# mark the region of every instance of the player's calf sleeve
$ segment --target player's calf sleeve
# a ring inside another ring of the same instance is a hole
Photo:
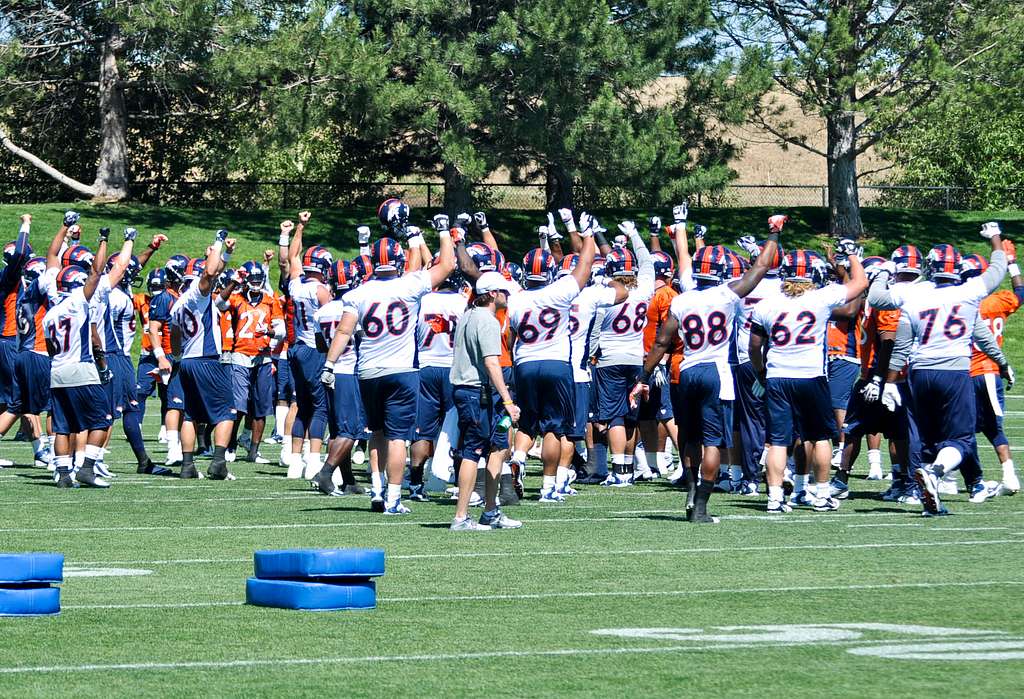
[[[99,446],[87,445],[86,445],[84,453],[84,459],[82,465],[82,469],[92,469],[95,463],[102,459],[103,452],[103,448]]]
[[[424,469],[424,465],[420,464],[419,466],[410,466],[409,471],[409,482],[411,486],[420,485],[423,483]]]
[[[126,437],[139,464],[143,465],[150,460],[150,458],[145,446],[141,430],[140,417],[140,412],[133,411],[124,415],[122,422],[123,429]]]
[[[713,490],[714,482],[700,479],[696,488],[696,493],[694,501],[695,510],[697,514],[706,514],[707,503]]]

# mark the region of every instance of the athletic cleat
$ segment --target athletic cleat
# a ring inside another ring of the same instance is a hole
[[[608,487],[615,487],[620,488],[629,487],[633,485],[631,474],[618,474],[610,472],[605,480],[600,485]]]
[[[385,510],[385,504],[382,496],[376,493],[372,493],[370,505],[370,512],[383,513]]]
[[[920,489],[915,482],[911,484],[906,485],[901,492],[901,494],[896,501],[900,504],[920,506],[922,502]]]
[[[313,490],[325,495],[335,497],[339,497],[346,494],[335,485],[331,477],[319,473],[310,480],[310,484]]]
[[[791,507],[814,507],[814,498],[805,490],[799,493],[795,493],[790,497],[789,502]]]
[[[499,509],[495,515],[491,515],[486,512],[482,514],[478,524],[494,529],[517,529],[523,526],[522,522],[508,517],[503,513]]]
[[[168,468],[154,464],[150,459],[144,464],[139,464],[137,467],[137,474],[153,475],[158,476],[170,476],[174,473]]]
[[[213,481],[219,481],[234,480],[229,478],[230,474],[227,470],[227,464],[223,462],[212,462],[206,472],[207,478]]]
[[[959,491],[958,485],[955,479],[948,480],[944,478],[939,480],[937,490],[940,495],[956,495]]]
[[[69,489],[78,487],[78,484],[72,480],[71,475],[66,473],[58,476],[55,480],[56,487],[63,489]]]
[[[875,481],[884,480],[884,475],[880,465],[872,465],[867,476],[867,480],[871,480]]]
[[[552,489],[541,492],[539,499],[539,503],[564,503],[566,498],[553,489]]]
[[[179,478],[184,479],[197,479],[200,477],[194,465],[187,467],[183,466],[180,471]]]
[[[452,523],[449,527],[450,531],[491,531],[492,527],[483,525],[477,522],[471,517],[468,516],[463,519],[453,519]]]
[[[474,490],[470,495],[469,502],[469,507],[473,508],[480,507],[484,506],[484,499],[479,493]]]
[[[834,497],[828,497],[826,498],[814,498],[812,506],[813,510],[817,512],[827,512],[839,510],[840,504]]]
[[[636,482],[652,481],[657,479],[658,475],[650,469],[640,471],[636,471],[633,477],[633,481]]]
[[[573,489],[568,483],[564,483],[560,488],[557,488],[557,492],[564,497],[575,496],[579,494],[577,490]]]
[[[830,479],[830,496],[835,499],[840,500],[848,499],[849,494],[849,485],[836,478]]]
[[[275,433],[264,439],[264,444],[282,444],[284,440],[282,435]]]
[[[835,447],[832,451],[831,461],[830,462],[833,469],[837,469],[841,466],[842,458],[842,449]]]
[[[34,454],[34,466],[38,468],[48,468],[52,462],[52,458],[50,453],[48,450],[42,449]]]
[[[392,505],[384,508],[383,514],[390,516],[405,515],[411,513],[411,510],[402,503],[400,499]]]
[[[251,452],[247,455],[246,462],[258,464],[262,465],[271,464],[270,460],[264,457],[258,452],[254,454]]]
[[[287,466],[286,478],[291,479],[301,479],[304,473],[305,466],[300,456],[292,454],[287,457],[282,456],[281,465]]]
[[[410,485],[409,488],[410,493],[408,499],[412,501],[421,502],[428,502],[429,500],[423,483],[418,485]]]
[[[575,483],[578,478],[579,477],[575,468],[570,468],[568,472],[567,479],[567,484],[571,485],[571,484]]]
[[[522,464],[513,460],[509,462],[515,493],[520,499],[524,497],[524,484],[525,464]]]
[[[917,468],[914,473],[915,480],[920,488],[922,505],[924,514],[932,516],[939,515],[943,509],[940,498],[938,488],[938,480],[935,475],[925,468]]]
[[[348,485],[340,486],[342,491],[345,495],[363,495],[366,493],[365,489],[357,484],[350,484]]]
[[[905,493],[905,485],[901,482],[893,482],[887,490],[882,493],[881,498],[883,501],[892,502],[897,502]]]
[[[513,479],[511,474],[502,474],[499,478],[499,483],[498,504],[501,506],[513,506],[520,504],[520,499],[515,490]]]
[[[767,513],[772,514],[783,514],[792,512],[792,507],[788,504],[780,500],[769,500],[766,509]]]
[[[115,478],[117,476],[112,473],[102,461],[98,461],[94,463],[93,469],[96,475],[105,479]]]
[[[734,491],[734,494],[745,496],[758,496],[758,484],[754,482],[746,480],[741,480],[737,485]]]
[[[976,504],[980,504],[1000,494],[1002,486],[999,482],[993,481],[979,481],[970,486],[969,491],[969,502]]]
[[[938,511],[933,513],[926,510],[923,510],[921,514],[922,517],[928,517],[945,516],[949,514],[949,513],[946,507],[940,505]]]
[[[706,513],[700,514],[695,514],[695,510],[689,510],[687,513],[687,521],[698,524],[716,524],[720,523],[720,518]]]
[[[103,478],[97,475],[93,468],[82,467],[75,475],[75,479],[79,484],[91,487],[100,488],[109,488],[110,484]]]

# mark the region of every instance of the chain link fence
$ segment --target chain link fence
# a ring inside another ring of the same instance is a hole
[[[444,205],[445,185],[441,182],[378,182],[344,183],[276,180],[256,181],[228,180],[138,181],[129,186],[130,200],[141,203],[192,208],[247,209],[343,208],[378,205],[384,197],[399,196],[416,208],[439,209]],[[915,186],[861,185],[859,192],[861,207],[883,207],[956,210],[987,208],[994,191],[948,186],[921,187]],[[690,197],[696,207],[766,207],[779,208],[828,206],[828,188],[824,185],[776,185],[732,184],[717,192],[697,192]],[[547,208],[547,188],[542,184],[482,183],[474,186],[472,194],[475,207],[493,209],[542,210]],[[629,188],[577,186],[573,192],[577,206],[593,209],[664,206],[674,202],[656,201],[657,195]],[[40,203],[75,200],[82,197],[52,180],[0,180],[0,203]],[[1006,189],[996,193],[1005,208],[1024,208],[1024,189]]]

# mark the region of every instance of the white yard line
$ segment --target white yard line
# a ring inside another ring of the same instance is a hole
[[[950,588],[972,587],[1024,586],[1024,581],[994,581],[954,582],[893,583],[778,587],[718,588],[699,590],[655,591],[638,591],[634,590],[559,592],[480,595],[445,595],[433,596],[380,598],[379,603],[411,603],[479,601],[514,601],[619,597],[683,597],[721,594],[734,595],[837,591]],[[162,609],[178,609],[240,606],[246,604],[241,601],[210,601],[188,603],[80,604],[62,605],[62,610]]]

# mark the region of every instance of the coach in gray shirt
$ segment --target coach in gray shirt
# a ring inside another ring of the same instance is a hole
[[[455,517],[451,526],[453,531],[471,531],[520,528],[523,524],[501,513],[496,501],[498,481],[505,455],[509,447],[508,434],[510,423],[518,421],[520,411],[511,398],[499,364],[501,349],[501,328],[495,316],[497,310],[507,307],[508,296],[514,287],[498,272],[486,272],[476,280],[474,298],[469,309],[460,320],[456,329],[453,364],[450,373],[460,430],[458,484],[459,488]],[[478,462],[482,457],[487,460],[485,488],[485,510],[478,524],[468,516],[469,499],[475,483]]]

